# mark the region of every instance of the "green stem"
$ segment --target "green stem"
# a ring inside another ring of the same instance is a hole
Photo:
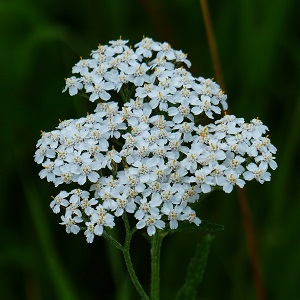
[[[136,85],[132,85],[132,86],[129,90],[129,87],[127,86],[121,88],[120,90],[120,94],[124,103],[129,102],[132,94],[134,91],[136,87],[134,86]]]
[[[127,98],[122,88],[120,90],[120,94],[123,101],[125,104],[127,102]]]
[[[151,300],[159,300],[159,294],[160,274],[160,255],[162,240],[166,233],[163,233],[157,232],[152,236],[151,241]]]
[[[83,97],[84,98],[89,99],[89,96],[87,95],[82,91],[78,93],[80,94],[79,95]]]
[[[105,233],[104,231],[102,236],[108,240],[110,242],[118,249],[122,251],[124,250],[124,247],[116,240],[106,232]]]
[[[136,227],[131,230],[130,227],[128,219],[126,213],[123,213],[123,218],[125,225],[126,234],[125,241],[123,249],[123,253],[126,265],[131,279],[136,289],[143,300],[149,300],[148,296],[144,290],[138,279],[133,266],[130,254],[130,245],[133,234],[137,231]]]

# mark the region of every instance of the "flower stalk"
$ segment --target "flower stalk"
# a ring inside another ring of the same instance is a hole
[[[164,237],[167,233],[161,232],[156,232],[156,234],[151,237],[151,300],[159,300],[160,294],[160,257],[162,241]]]
[[[130,225],[126,213],[122,216],[124,221],[126,234],[124,246],[122,250],[127,269],[133,284],[141,297],[141,299],[145,300],[149,300],[149,298],[142,286],[135,272],[131,258],[130,251],[130,246],[132,237],[135,232],[136,232],[137,228],[135,227],[132,229],[130,229]]]

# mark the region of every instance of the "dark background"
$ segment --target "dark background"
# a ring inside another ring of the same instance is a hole
[[[40,130],[51,131],[58,123],[58,119],[77,118],[92,110],[87,101],[61,93],[64,86],[64,77],[71,77],[71,68],[81,57],[86,58],[99,43],[105,44],[122,36],[134,45],[145,35],[162,42],[167,41],[176,49],[181,49],[188,54],[192,64],[191,72],[194,76],[215,77],[211,60],[199,1],[193,0],[147,0],[60,1],[0,0],[0,11],[1,129],[0,250],[0,299],[75,299],[139,299],[126,276],[124,263],[119,253],[100,237],[92,244],[87,244],[83,235],[67,235],[63,226],[59,225],[60,218],[49,209],[50,197],[60,191],[38,177],[39,167],[32,161]],[[218,1],[212,0],[209,4],[231,113],[248,120],[258,117],[269,127],[271,141],[278,149],[277,160],[279,167],[272,175],[272,181],[263,185],[253,181],[246,186],[258,248],[265,287],[268,299],[300,299],[300,256],[299,227],[300,220],[299,167],[300,103],[299,74],[300,70],[299,1],[287,0]],[[223,224],[227,230],[216,235],[205,276],[199,290],[199,299],[256,299],[255,287],[247,250],[242,217],[236,192],[229,195],[217,191],[200,205],[198,213],[201,219]],[[177,287],[182,283],[189,259],[201,234],[178,234],[165,238],[162,251],[162,299],[171,299]],[[149,247],[141,237],[133,239],[132,251],[138,274],[145,285],[149,283]]]

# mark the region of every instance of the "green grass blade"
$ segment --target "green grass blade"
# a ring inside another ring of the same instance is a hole
[[[176,299],[181,300],[192,300],[196,299],[197,289],[203,278],[204,272],[206,267],[207,261],[211,246],[212,242],[214,238],[212,235],[208,234],[208,235],[204,236],[202,242],[197,245],[195,254],[192,258],[188,266],[186,278],[185,282],[182,287],[179,291],[177,295]]]

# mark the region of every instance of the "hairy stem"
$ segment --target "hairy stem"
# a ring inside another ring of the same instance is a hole
[[[130,229],[130,227],[128,219],[126,213],[123,214],[123,218],[125,225],[126,234],[125,241],[123,251],[123,253],[126,265],[131,279],[137,291],[143,300],[149,300],[148,296],[144,290],[138,279],[133,266],[130,254],[130,245],[133,234],[135,233],[137,229],[136,228]]]
[[[160,280],[160,255],[162,240],[166,233],[163,233],[157,232],[152,236],[151,241],[151,300],[159,300],[159,296],[160,288],[159,290]]]

